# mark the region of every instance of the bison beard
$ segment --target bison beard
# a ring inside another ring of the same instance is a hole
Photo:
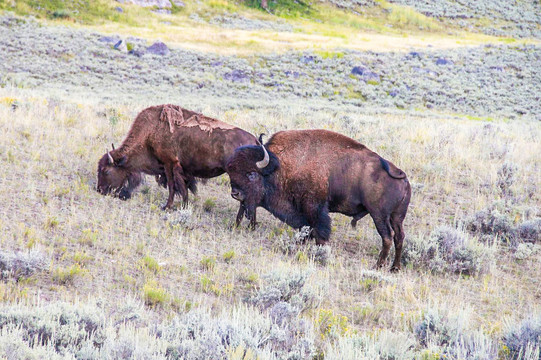
[[[383,267],[393,241],[395,246],[395,256],[391,270],[396,271],[400,269],[400,265],[404,234],[402,223],[406,214],[411,194],[411,189],[405,173],[361,144],[340,134],[324,130],[295,130],[276,133],[265,146],[244,146],[237,149],[225,168],[231,178],[232,196],[243,203],[248,216],[252,216],[259,205],[295,229],[307,225],[312,228],[311,235],[319,246],[327,243],[331,232],[331,220],[328,212],[337,212],[352,217],[352,226],[365,215],[370,214],[382,239],[383,245],[376,267]]]

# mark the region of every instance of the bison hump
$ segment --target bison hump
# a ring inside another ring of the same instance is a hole
[[[173,105],[164,105],[162,111],[160,115],[160,121],[168,122],[169,126],[170,132],[174,134],[175,126],[182,126],[184,122],[184,118],[182,110],[179,106]]]
[[[223,130],[235,129],[235,127],[231,125],[212,118],[207,117],[201,114],[195,113],[188,111],[188,115],[185,116],[181,107],[176,105],[172,105],[164,105],[160,115],[160,121],[167,122],[171,133],[174,133],[176,127],[191,127],[198,126],[203,131],[210,133],[215,129],[225,129]]]

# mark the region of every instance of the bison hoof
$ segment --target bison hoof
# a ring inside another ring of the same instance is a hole
[[[390,272],[395,273],[397,273],[401,271],[401,268],[396,266],[392,266],[390,270]]]

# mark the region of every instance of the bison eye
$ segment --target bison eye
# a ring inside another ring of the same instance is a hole
[[[258,178],[258,174],[255,172],[250,172],[245,175],[248,177],[249,181],[253,182],[254,181]]]

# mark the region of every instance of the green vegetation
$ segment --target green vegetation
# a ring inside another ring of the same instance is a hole
[[[161,287],[154,281],[149,281],[144,284],[142,291],[143,291],[143,299],[146,305],[151,307],[162,306],[166,305],[170,299],[170,295],[166,291],[166,290]]]
[[[53,270],[52,277],[54,282],[63,285],[72,285],[76,278],[81,275],[85,273],[85,270],[81,268],[80,264],[75,264],[67,268],[63,267],[59,267]]]
[[[222,255],[223,260],[227,263],[231,263],[236,254],[235,255],[235,251],[231,250],[226,252]]]
[[[213,271],[216,264],[216,258],[214,257],[204,257],[200,262],[202,268],[208,271]]]
[[[152,257],[148,255],[145,255],[142,259],[142,261],[146,269],[150,270],[151,272],[158,273],[161,269],[161,267],[156,260]]]
[[[317,11],[312,3],[299,0],[277,0],[273,1],[268,1],[268,10],[272,13],[279,16],[286,18],[290,18],[309,17],[317,14]],[[244,4],[249,7],[264,10],[261,6],[261,0],[244,0]]]

